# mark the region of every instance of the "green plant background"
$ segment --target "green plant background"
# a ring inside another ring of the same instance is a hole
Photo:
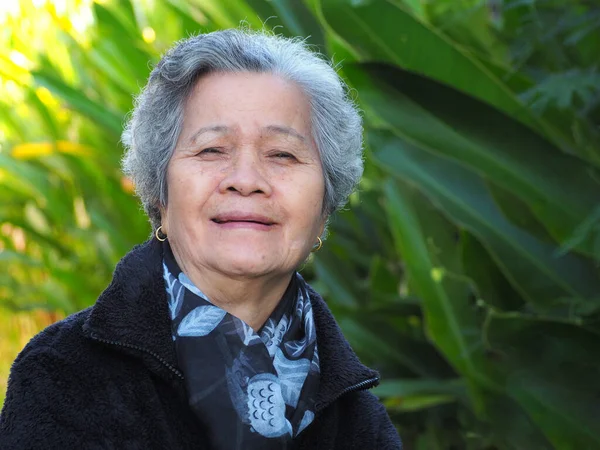
[[[196,33],[241,25],[303,38],[341,66],[340,73],[347,80],[365,116],[366,175],[347,209],[333,217],[326,245],[303,270],[330,305],[346,335],[364,362],[381,371],[384,381],[374,392],[382,398],[408,449],[600,449],[600,72],[600,6],[587,1],[513,0],[290,0],[46,1],[22,0],[1,8],[0,52],[0,324],[17,314],[40,309],[66,315],[92,304],[108,282],[117,260],[151,231],[127,180],[119,171],[121,129],[134,98],[162,53],[176,40]],[[23,343],[13,350],[3,342],[0,377],[6,379],[8,366]]]

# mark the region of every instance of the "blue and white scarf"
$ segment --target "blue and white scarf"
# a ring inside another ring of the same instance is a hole
[[[213,449],[280,449],[288,447],[291,441],[314,420],[314,407],[319,381],[319,362],[312,308],[304,279],[295,273],[282,299],[262,328],[257,333],[243,321],[211,303],[207,296],[201,292],[179,268],[169,246],[165,244],[164,275],[179,366],[184,373],[190,406],[209,432]]]

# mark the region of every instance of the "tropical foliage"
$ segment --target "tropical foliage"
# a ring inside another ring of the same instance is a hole
[[[332,218],[329,240],[303,272],[330,303],[345,333],[364,361],[382,372],[384,380],[376,392],[383,399],[409,449],[600,449],[600,335],[597,328],[600,320],[600,74],[597,69],[600,46],[600,8],[591,2],[547,0],[442,0],[427,2],[412,0],[171,0],[163,2],[106,1],[93,3],[71,0],[63,11],[43,1],[21,1],[20,9],[6,16],[1,37],[0,156],[0,305],[11,310],[42,308],[70,313],[92,304],[107,282],[118,258],[148,236],[150,229],[132,193],[131,183],[119,173],[119,136],[125,115],[160,54],[176,39],[195,33],[245,24],[303,38],[344,66],[341,70],[365,115],[366,169],[360,191],[352,197],[350,208]]]

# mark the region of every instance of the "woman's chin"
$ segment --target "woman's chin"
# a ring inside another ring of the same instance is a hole
[[[214,260],[219,271],[230,276],[254,278],[279,272],[285,272],[293,270],[293,268],[286,268],[287,264],[277,258],[277,254],[272,254],[257,251],[253,252],[247,247],[240,251],[239,250],[233,254],[224,254],[220,253],[219,257],[215,256]]]

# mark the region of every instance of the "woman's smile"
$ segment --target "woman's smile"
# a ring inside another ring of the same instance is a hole
[[[277,222],[269,217],[263,215],[250,212],[235,211],[220,213],[210,220],[222,229],[230,230],[237,229],[245,229],[261,231],[271,231],[277,224]]]

